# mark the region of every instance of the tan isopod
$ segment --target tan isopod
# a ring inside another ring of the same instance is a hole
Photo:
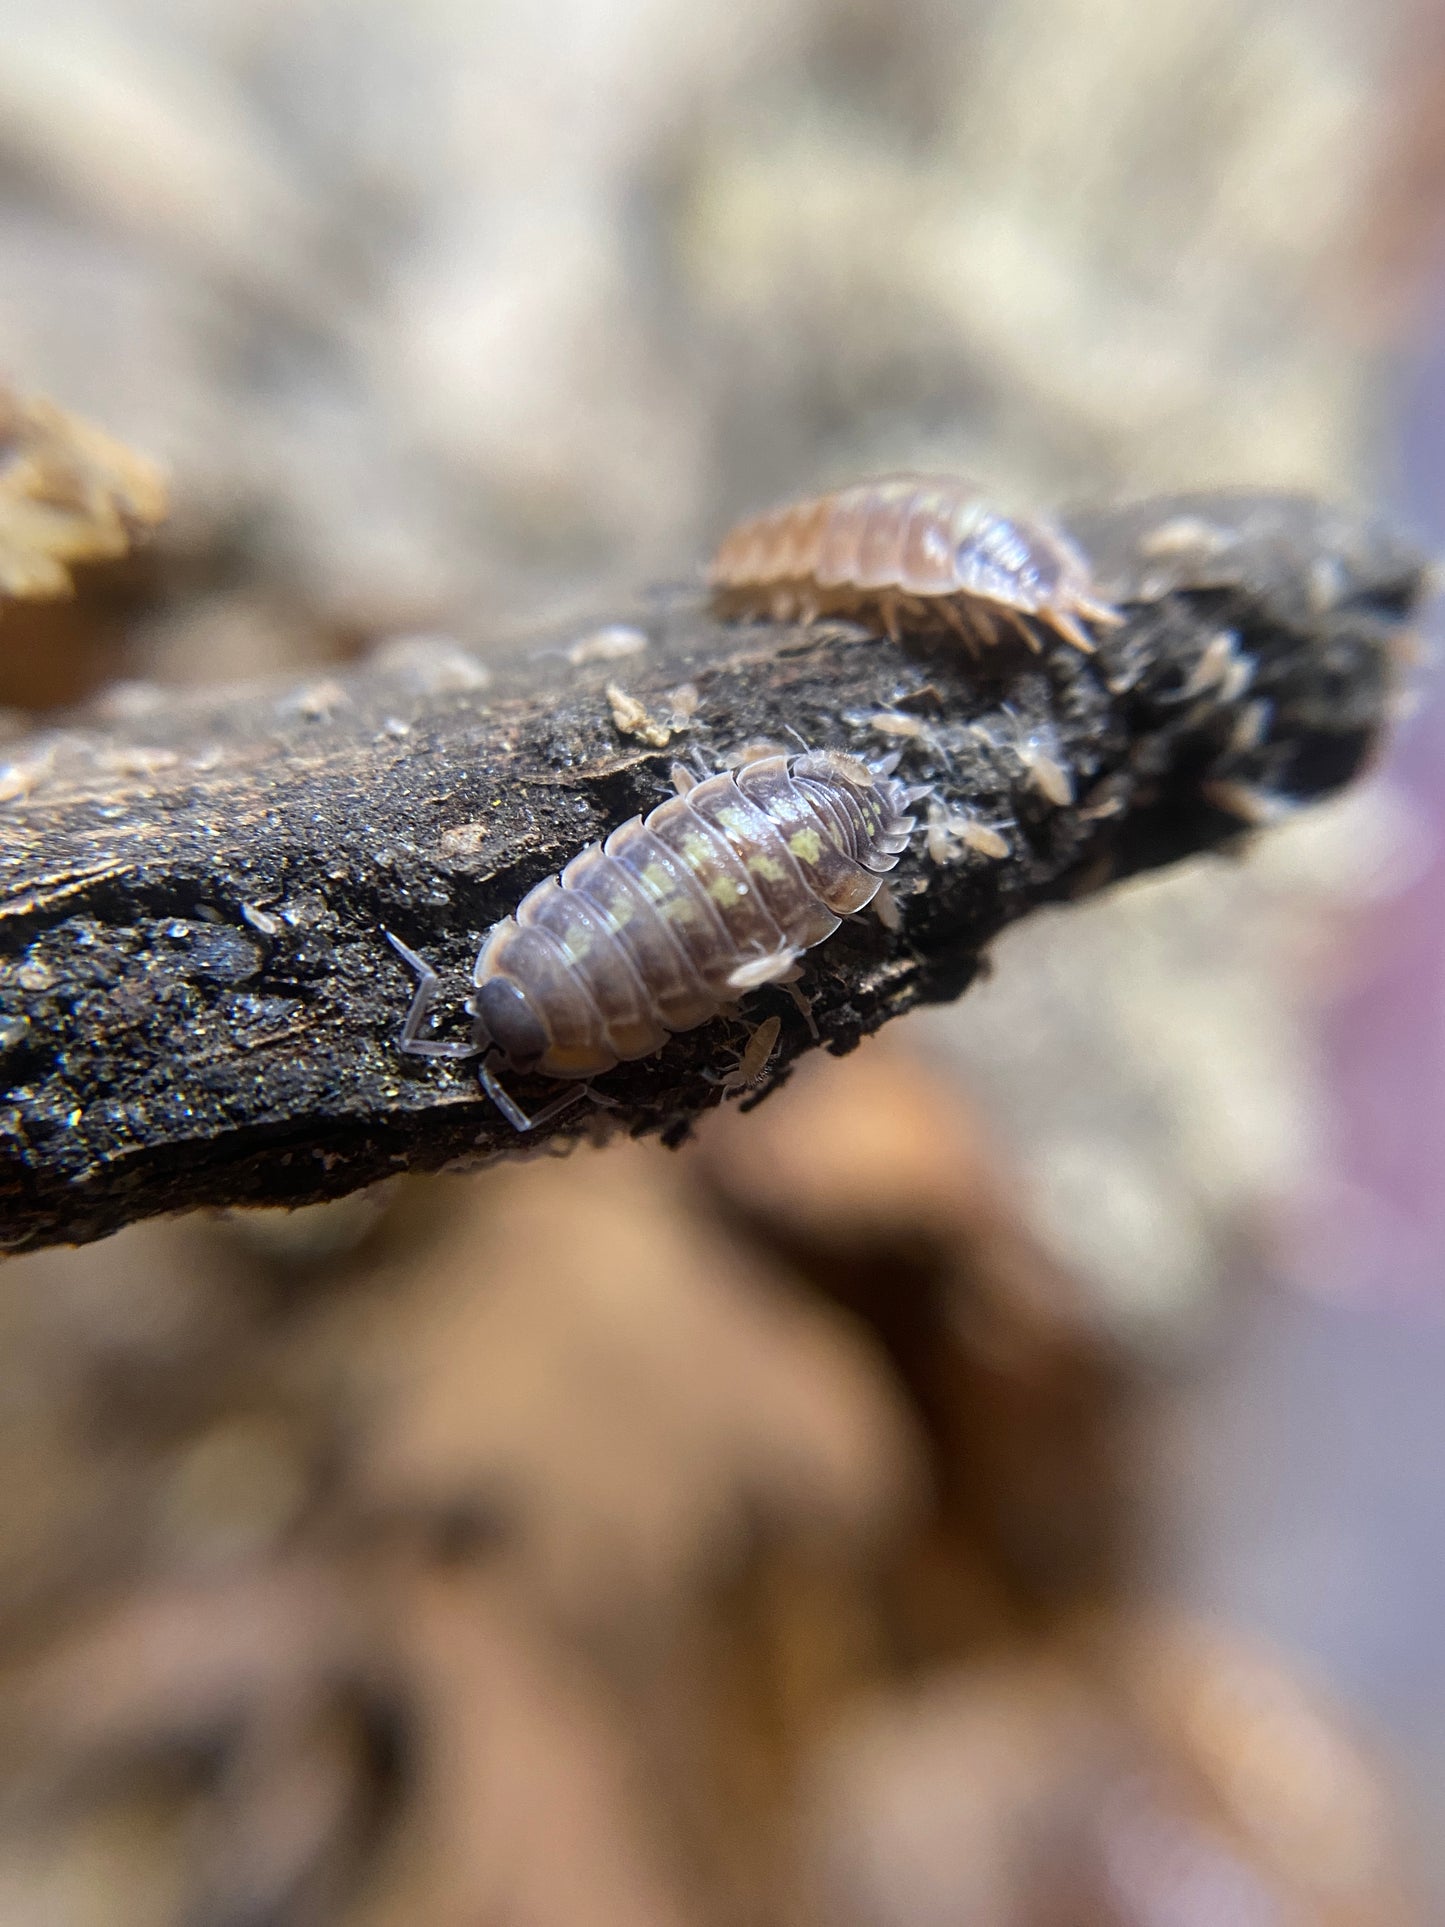
[[[1086,654],[1095,647],[1085,625],[1114,626],[1122,617],[1098,592],[1084,556],[1061,532],[1047,523],[1002,514],[971,482],[956,478],[896,474],[798,501],[742,521],[725,537],[710,565],[707,578],[720,614],[762,614],[779,621],[833,614],[879,624],[891,638],[948,627],[977,649],[1016,634],[1039,651],[1038,625],[1044,625]]]

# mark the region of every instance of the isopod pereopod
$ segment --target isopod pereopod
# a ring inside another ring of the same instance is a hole
[[[801,500],[743,521],[726,536],[709,566],[708,582],[722,614],[765,614],[777,620],[835,614],[878,623],[896,641],[903,633],[951,628],[976,648],[993,644],[1014,633],[1039,650],[1038,625],[1046,626],[1085,653],[1095,646],[1085,625],[1111,626],[1122,619],[1096,588],[1087,560],[1060,530],[1045,522],[1001,513],[972,482],[956,478],[896,474]]]
[[[828,749],[772,756],[708,778],[618,827],[538,884],[487,935],[474,963],[469,1042],[433,1040],[420,1034],[439,987],[434,971],[392,936],[392,944],[418,974],[418,987],[399,1042],[403,1051],[427,1056],[480,1057],[483,1087],[519,1130],[535,1125],[495,1081],[486,1058],[494,1052],[513,1069],[577,1083],[661,1049],[669,1034],[698,1027],[750,990],[791,976],[799,956],[873,901],[885,874],[893,870],[914,826],[908,786],[880,767]]]

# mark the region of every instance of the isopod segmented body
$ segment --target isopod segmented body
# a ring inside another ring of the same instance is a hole
[[[1000,514],[971,482],[958,478],[896,474],[784,506],[741,522],[722,542],[707,573],[715,601],[723,614],[766,614],[776,620],[832,614],[877,621],[895,641],[904,632],[949,627],[975,646],[996,643],[1012,632],[1039,649],[1034,624],[1044,624],[1083,652],[1094,648],[1084,623],[1113,625],[1121,618],[1097,591],[1084,555],[1051,524]]]
[[[825,750],[766,757],[708,778],[622,825],[529,891],[514,913],[492,926],[475,960],[472,1045],[433,1043],[418,1036],[435,990],[435,975],[399,943],[396,947],[424,976],[403,1035],[402,1048],[437,1055],[481,1054],[495,1047],[514,1069],[579,1081],[659,1050],[669,1034],[701,1025],[749,990],[790,975],[800,953],[829,937],[843,917],[865,909],[896,864],[914,826],[906,784],[846,754]]]

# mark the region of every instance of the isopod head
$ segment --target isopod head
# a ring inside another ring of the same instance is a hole
[[[529,1069],[548,1051],[548,1035],[520,987],[506,978],[494,977],[481,984],[472,1001],[472,1009],[483,1025],[490,1040],[504,1053],[511,1064],[519,1070]]]

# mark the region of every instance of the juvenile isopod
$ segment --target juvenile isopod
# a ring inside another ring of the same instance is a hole
[[[958,478],[897,474],[798,501],[743,521],[725,537],[708,570],[708,581],[720,614],[764,614],[778,620],[833,614],[878,623],[895,642],[904,633],[951,628],[977,649],[1016,634],[1038,651],[1037,625],[1046,626],[1085,653],[1095,646],[1084,624],[1115,625],[1122,619],[1097,590],[1084,555],[1057,529],[1044,522],[1002,514],[971,482]]]
[[[951,810],[935,799],[930,801],[927,814],[926,847],[930,861],[940,866],[951,864],[965,848],[990,860],[1001,860],[1009,855],[1009,844],[997,828],[967,811]]]
[[[660,1050],[670,1034],[702,1025],[749,990],[790,977],[800,956],[870,904],[909,841],[913,792],[890,772],[833,750],[775,754],[706,778],[583,849],[561,872],[538,883],[485,937],[473,967],[472,1036],[467,1043],[429,1039],[421,1034],[440,982],[430,966],[388,932],[388,938],[419,979],[399,1043],[404,1053],[451,1058],[478,1057],[483,1088],[518,1130],[528,1130],[554,1113],[553,1105],[530,1119],[498,1083],[487,1062],[493,1053],[513,1069],[577,1083]]]
[[[727,1092],[747,1089],[759,1083],[775,1048],[781,1029],[781,1021],[775,1014],[763,1020],[750,1034],[732,1069],[723,1074],[703,1073]]]
[[[1008,748],[1019,762],[1030,786],[1056,808],[1069,808],[1075,800],[1074,780],[1062,757],[1062,748],[1051,725],[1041,721],[1030,725],[1008,704],[1004,704],[995,720],[972,725],[974,735],[992,748]]]

